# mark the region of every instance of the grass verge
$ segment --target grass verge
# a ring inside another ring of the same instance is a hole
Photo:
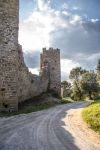
[[[62,100],[52,97],[51,94],[45,94],[43,95],[37,99],[37,98],[33,100],[29,101],[27,101],[23,104],[19,108],[18,112],[10,112],[12,113],[6,112],[0,112],[0,117],[7,117],[21,114],[25,114],[33,112],[39,111],[50,108],[51,107],[61,104],[66,104],[71,102],[69,98],[62,99]]]
[[[85,110],[82,111],[82,115],[83,119],[90,127],[91,128],[95,131],[99,133],[100,135],[100,100],[99,102],[95,102],[89,106],[83,109]]]
[[[74,102],[70,97],[64,97],[63,99],[62,97],[61,104],[65,104],[69,103]]]
[[[56,106],[58,104],[56,102],[50,101],[52,102],[47,102],[39,104],[38,104],[33,105],[35,104],[31,105],[33,104],[29,105],[22,106],[24,107],[18,110],[20,111],[16,112],[10,112],[12,113],[6,112],[0,112],[0,117],[7,117],[15,115],[24,114],[25,114],[38,111],[42,110],[47,109],[53,106]]]

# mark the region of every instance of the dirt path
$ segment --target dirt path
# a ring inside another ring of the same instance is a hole
[[[81,113],[83,109],[84,108],[78,108],[76,109],[71,109],[68,111],[66,111],[67,114],[63,120],[65,124],[64,126],[63,126],[65,130],[70,130],[70,132],[73,136],[74,138],[75,136],[76,145],[81,145],[79,147],[81,148],[79,149],[86,150],[100,150],[100,135],[96,133],[96,132],[89,128],[89,126],[84,122],[82,118]],[[68,123],[69,121],[69,125]]]
[[[42,111],[24,115],[20,115],[12,117],[6,118],[0,118],[0,150],[100,150],[100,145],[97,141],[98,137],[91,139],[91,134],[87,133],[84,127],[83,122],[78,122],[78,121],[80,117],[80,108],[82,108],[89,103],[81,102],[78,103],[69,104],[65,105],[61,105],[54,107],[51,108],[47,110]],[[75,114],[77,114],[77,117],[75,117]]]

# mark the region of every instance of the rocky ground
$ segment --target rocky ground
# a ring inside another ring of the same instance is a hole
[[[50,109],[32,113],[15,116],[7,118],[0,118],[0,150],[100,150],[100,141],[99,143],[100,136],[98,135],[90,129],[89,128],[83,121],[80,116],[81,111],[83,107],[84,107],[89,103],[87,102],[81,102],[77,103],[72,103],[64,105],[60,105],[55,107],[50,108]]]

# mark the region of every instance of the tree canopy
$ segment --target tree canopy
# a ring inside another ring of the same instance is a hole
[[[98,95],[99,87],[99,85],[97,81],[97,74],[93,71],[89,71],[85,70],[80,67],[75,67],[77,68],[73,68],[70,72],[70,73],[69,77],[73,84],[71,97],[73,98],[71,99],[78,100],[82,100],[84,96],[88,96],[91,99],[93,99],[95,95]]]

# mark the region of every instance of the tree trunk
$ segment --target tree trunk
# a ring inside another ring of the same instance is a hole
[[[79,97],[81,101],[82,99],[82,95],[81,91],[76,82],[75,80],[75,84],[79,93]]]
[[[92,95],[92,94],[89,90],[89,99],[92,100],[93,100]]]

